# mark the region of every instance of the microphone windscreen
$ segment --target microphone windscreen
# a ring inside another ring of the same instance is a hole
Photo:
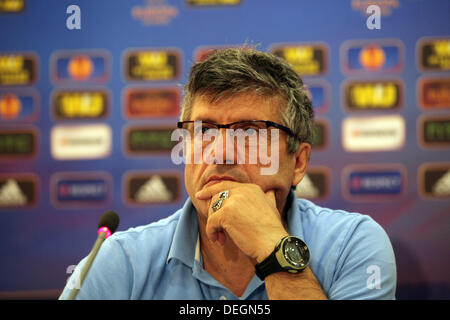
[[[112,235],[116,230],[119,224],[120,220],[119,216],[116,212],[112,211],[106,211],[101,217],[98,224],[98,229],[102,227],[107,227],[110,231]]]

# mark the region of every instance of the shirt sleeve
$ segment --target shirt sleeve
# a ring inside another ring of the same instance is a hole
[[[390,300],[395,299],[396,281],[396,266],[394,253],[389,239],[383,228],[368,216],[364,216],[364,218],[355,222],[353,227],[348,229],[339,255],[337,260],[333,283],[328,292],[328,299],[379,299]]]
[[[126,254],[119,241],[114,239],[113,236],[105,240],[94,261],[83,283],[77,296],[77,300],[100,300],[115,299],[119,300],[130,299],[133,280],[133,273]],[[73,288],[79,287],[79,275],[87,260],[86,256],[77,266],[68,281],[59,299],[64,300],[68,299]]]

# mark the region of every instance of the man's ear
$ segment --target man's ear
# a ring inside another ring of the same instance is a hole
[[[301,143],[296,153],[295,154],[295,158],[296,162],[295,164],[293,176],[292,185],[294,187],[301,181],[306,173],[309,161],[311,149],[311,145],[308,143],[302,142],[304,143]]]

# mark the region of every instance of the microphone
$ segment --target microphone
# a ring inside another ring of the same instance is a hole
[[[86,262],[80,275],[79,284],[78,288],[73,288],[70,294],[68,300],[74,300],[78,293],[89,270],[105,239],[112,235],[116,230],[119,224],[120,220],[119,216],[116,212],[112,211],[106,211],[101,217],[98,224],[97,229],[98,236],[96,241],[88,257]]]

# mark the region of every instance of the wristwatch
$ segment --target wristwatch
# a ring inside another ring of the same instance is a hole
[[[294,236],[286,236],[279,241],[274,250],[265,260],[255,265],[255,274],[262,280],[269,275],[273,273],[285,271],[292,273],[299,273],[307,267],[309,263],[310,255],[309,248],[303,240]]]

